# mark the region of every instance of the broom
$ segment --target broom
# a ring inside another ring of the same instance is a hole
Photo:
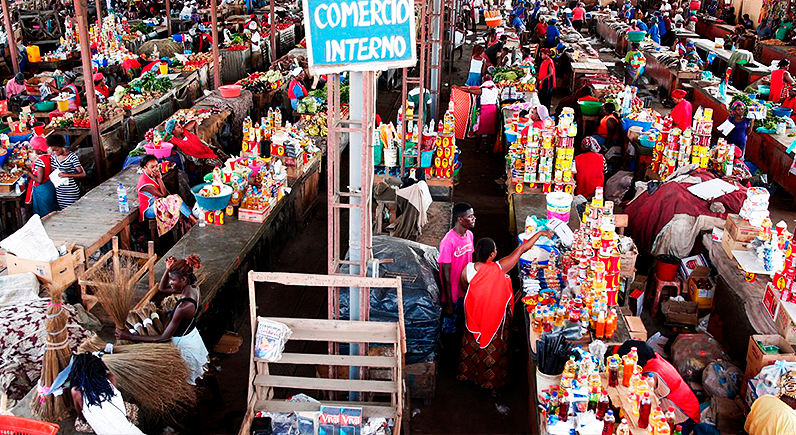
[[[128,314],[135,303],[134,284],[132,280],[139,268],[138,261],[125,257],[121,257],[96,270],[89,279],[96,283],[95,292],[98,301],[114,322],[116,329],[126,329],[126,322]]]
[[[56,377],[68,364],[71,356],[71,350],[69,350],[67,325],[68,317],[62,306],[62,296],[65,289],[48,287],[51,300],[46,312],[45,327],[46,331],[45,342],[46,350],[44,356],[39,384],[47,392]],[[32,412],[43,420],[54,422],[62,420],[68,416],[68,406],[63,394],[57,396],[53,394],[44,396],[39,394],[33,400],[31,407]]]
[[[119,388],[125,399],[136,403],[143,409],[159,417],[167,418],[171,415],[179,415],[179,411],[191,410],[196,401],[195,388],[187,383],[189,371],[178,349],[171,342],[166,343],[143,343],[118,345],[113,347],[113,353],[103,355],[102,360],[117,379]],[[96,335],[82,342],[78,349],[81,352],[105,351],[106,343]]]

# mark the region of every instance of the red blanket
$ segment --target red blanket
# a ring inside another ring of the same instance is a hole
[[[470,283],[464,302],[465,322],[467,329],[471,332],[482,349],[487,347],[501,328],[506,312],[506,307],[513,308],[513,295],[511,281],[496,262],[488,262],[481,265]]]
[[[624,210],[628,217],[628,225],[625,234],[633,238],[637,246],[647,252],[651,252],[653,244],[657,235],[675,214],[687,214],[693,216],[704,215],[725,218],[728,213],[738,213],[746,196],[746,187],[741,187],[734,192],[717,198],[712,202],[718,202],[723,204],[725,208],[725,214],[712,213],[709,208],[710,203],[691,194],[686,189],[693,184],[670,182],[662,185],[652,196],[646,191]],[[693,171],[691,175],[700,177],[704,182],[717,177],[706,171]]]
[[[203,144],[199,138],[191,132],[184,130],[184,139],[177,138],[173,136],[170,138],[170,142],[177,146],[181,151],[190,156],[201,159],[210,159],[218,157],[210,148]]]

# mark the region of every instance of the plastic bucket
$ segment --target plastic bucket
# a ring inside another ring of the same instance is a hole
[[[44,134],[44,123],[37,123],[33,125],[34,132],[35,134],[40,136]]]
[[[159,70],[161,75],[165,75],[168,74],[168,63],[164,62],[161,62],[159,66]]]
[[[679,258],[671,255],[658,255],[656,258],[656,276],[659,281],[674,281],[676,277],[681,261]]]
[[[541,373],[537,367],[536,372],[536,388],[537,394],[541,399],[544,395],[543,392],[547,390],[549,391],[551,387],[560,385],[561,375],[549,375]]]
[[[518,134],[516,131],[511,131],[513,130],[506,129],[505,131],[506,139],[508,143],[512,143],[516,142]]]
[[[30,45],[26,47],[26,50],[29,62],[34,63],[41,62],[41,59],[40,50],[39,46],[34,45]]]
[[[383,150],[384,158],[384,165],[388,167],[394,167],[398,166],[397,161],[398,163],[398,152],[397,148],[388,148]]]
[[[569,222],[572,202],[573,198],[571,194],[564,192],[554,192],[546,194],[547,212],[547,219],[557,219],[565,222]]]
[[[421,157],[420,166],[423,168],[427,168],[432,166],[433,161],[433,157],[435,152],[433,150],[431,151],[421,151]]]
[[[67,100],[57,100],[57,110],[60,112],[68,112],[69,110],[69,101]]]

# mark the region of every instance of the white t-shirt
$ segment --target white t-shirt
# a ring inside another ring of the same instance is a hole
[[[480,99],[481,105],[496,105],[498,102],[499,91],[497,87],[485,87],[481,86],[481,94]]]
[[[465,268],[465,272],[467,281],[469,284],[475,276],[477,272],[476,268],[475,267],[475,263],[468,263]],[[496,262],[497,265],[502,268],[499,262]]]
[[[83,402],[83,415],[86,421],[91,427],[97,435],[144,435],[144,433],[127,419],[126,409],[120,392],[115,388],[113,388],[114,394],[110,400],[105,400],[99,405],[89,406],[84,395]]]
[[[471,58],[469,73],[472,73],[481,74],[482,70],[483,63],[484,63],[483,59],[478,60],[474,59]]]

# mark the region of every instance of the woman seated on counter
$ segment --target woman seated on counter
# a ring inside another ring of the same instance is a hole
[[[197,218],[193,216],[190,209],[177,194],[170,194],[163,181],[159,162],[155,156],[147,154],[140,161],[142,172],[137,183],[137,191],[139,203],[139,220],[150,219],[156,219],[159,235],[162,235],[171,230],[177,223],[181,215],[193,223],[197,223]]]

